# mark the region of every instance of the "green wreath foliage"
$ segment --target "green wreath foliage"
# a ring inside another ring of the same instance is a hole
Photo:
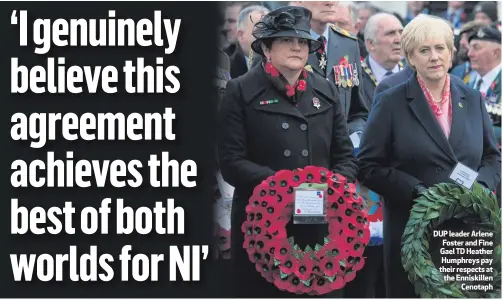
[[[423,298],[500,298],[501,292],[501,212],[494,194],[476,182],[471,191],[455,184],[441,183],[430,188],[415,200],[410,216],[402,237],[401,261],[411,283],[413,283],[416,294]],[[493,232],[495,245],[492,257],[493,261],[492,265],[494,272],[488,276],[493,275],[494,282],[490,282],[494,287],[494,291],[466,291],[461,289],[461,283],[444,281],[443,275],[435,266],[429,252],[429,244],[433,230],[448,219],[462,219],[466,217],[477,217],[478,221],[476,227],[483,230]]]

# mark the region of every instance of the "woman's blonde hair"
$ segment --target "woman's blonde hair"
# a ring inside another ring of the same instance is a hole
[[[409,57],[415,49],[422,45],[426,40],[440,39],[444,39],[448,49],[452,54],[454,47],[454,35],[452,27],[448,22],[441,18],[424,14],[420,14],[409,23],[405,27],[401,36],[401,48],[409,66],[414,69],[409,60]]]

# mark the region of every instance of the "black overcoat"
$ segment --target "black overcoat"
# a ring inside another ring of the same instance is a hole
[[[290,102],[285,95],[277,90],[267,76],[262,67],[255,67],[244,75],[228,82],[226,96],[221,106],[219,118],[219,158],[221,171],[225,180],[235,188],[232,212],[232,266],[233,282],[229,288],[233,289],[232,297],[294,297],[294,294],[279,291],[275,286],[262,278],[248,258],[243,246],[244,236],[240,229],[243,222],[246,218],[245,208],[255,186],[276,172],[285,169],[292,170],[310,165],[325,167],[341,174],[352,180],[356,179],[356,164],[344,114],[338,101],[336,88],[325,79],[309,72],[306,79],[307,87],[301,98],[297,107]],[[326,225],[288,225],[287,230],[289,235],[294,235],[300,247],[306,244],[322,243],[326,232]],[[261,104],[261,101],[278,99],[277,103]],[[314,97],[319,100],[320,105],[317,109],[313,104]]]

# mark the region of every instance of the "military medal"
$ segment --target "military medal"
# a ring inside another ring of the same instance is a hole
[[[352,87],[353,84],[352,83],[350,74],[348,74],[349,70],[348,71],[348,66],[346,65],[344,69],[345,75],[346,73],[346,79],[347,77],[346,83],[348,87]]]
[[[334,71],[335,82],[337,86],[340,86],[341,84],[340,79],[340,75],[338,66],[335,66],[333,67]]]
[[[345,75],[344,70],[342,65],[338,66],[340,67],[341,77],[341,83],[344,88],[348,87],[347,86],[347,82],[345,78]]]
[[[319,99],[316,97],[314,97],[313,100],[313,106],[317,109],[319,109],[321,105],[320,106],[320,102]]]
[[[325,54],[323,53],[319,62],[319,65],[322,70],[325,70],[327,63],[325,56]]]
[[[355,86],[359,86],[359,82],[357,69],[357,65],[355,62],[354,67],[352,71],[353,71],[353,81]]]

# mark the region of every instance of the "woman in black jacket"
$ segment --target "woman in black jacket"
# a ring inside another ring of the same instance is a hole
[[[336,88],[325,79],[305,70],[308,54],[317,50],[324,45],[311,37],[310,32],[311,11],[300,7],[283,7],[271,12],[255,25],[254,35],[257,39],[252,45],[252,49],[264,58],[262,66],[254,68],[244,75],[228,82],[226,96],[220,108],[219,125],[219,162],[224,179],[235,188],[232,210],[232,255],[233,264],[232,273],[233,281],[230,287],[233,291],[231,297],[291,297],[296,295],[281,292],[272,284],[263,279],[249,260],[243,245],[244,237],[240,226],[246,218],[245,207],[255,187],[268,177],[281,170],[292,170],[312,165],[330,169],[354,181],[357,173],[352,144],[349,137],[345,119],[337,95]],[[327,225],[297,225],[289,224],[287,228],[289,235],[295,236],[295,240],[302,248],[307,244],[323,243],[323,238],[327,232]]]
[[[414,74],[405,82],[376,95],[375,105],[366,126],[358,154],[359,178],[362,184],[384,197],[383,213],[384,257],[386,289],[386,298],[413,298],[417,296],[412,285],[409,281],[401,262],[401,239],[409,217],[413,202],[424,190],[438,183],[454,183],[451,174],[455,168],[460,166],[478,173],[476,179],[482,185],[494,191],[501,179],[501,154],[497,149],[490,121],[480,93],[470,88],[457,78],[451,77],[448,73],[452,60],[454,45],[453,31],[445,20],[435,17],[420,15],[411,21],[404,29],[401,39],[402,49],[409,66],[414,69]],[[455,220],[449,220],[442,225],[452,229],[471,228],[471,224],[464,224]],[[433,240],[429,250],[434,253],[434,262],[439,247]]]

